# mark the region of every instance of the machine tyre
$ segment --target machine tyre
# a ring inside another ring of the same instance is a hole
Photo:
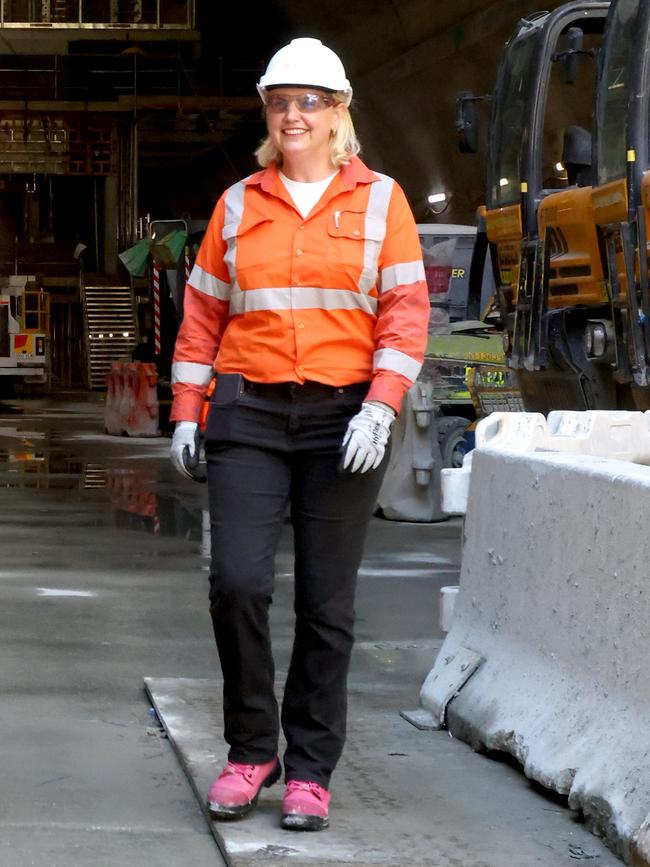
[[[438,424],[438,438],[442,459],[442,468],[457,468],[461,466],[466,450],[465,433],[470,421],[463,417],[448,416],[440,418]]]

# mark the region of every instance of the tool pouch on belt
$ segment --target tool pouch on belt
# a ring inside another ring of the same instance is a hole
[[[220,374],[217,379],[210,403],[214,406],[226,406],[238,400],[244,395],[246,381],[241,374]]]

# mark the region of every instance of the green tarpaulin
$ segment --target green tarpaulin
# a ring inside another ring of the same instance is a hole
[[[118,255],[120,259],[131,275],[140,277],[145,274],[150,256],[163,268],[168,269],[176,268],[186,243],[187,235],[183,230],[177,230],[169,233],[158,241],[154,242],[151,238],[147,237],[139,241],[133,246]]]
[[[132,276],[142,276],[145,274],[152,244],[151,238],[144,238],[131,247],[119,254],[119,258]]]

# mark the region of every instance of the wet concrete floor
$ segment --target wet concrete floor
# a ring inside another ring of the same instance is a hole
[[[0,528],[3,556],[0,566],[1,726],[0,867],[46,864],[50,867],[119,867],[193,864],[197,867],[224,863],[195,797],[142,689],[144,678],[215,679],[218,673],[207,610],[207,548],[204,530],[205,489],[176,475],[168,461],[169,439],[129,439],[104,436],[102,396],[81,394],[46,400],[23,400],[0,405]],[[446,733],[419,732],[399,717],[399,709],[416,707],[418,691],[442,637],[437,625],[438,588],[457,581],[460,550],[460,522],[437,525],[409,525],[374,519],[360,579],[356,649],[351,674],[356,730],[364,730],[374,752],[363,755],[363,739],[349,748],[350,763],[372,777],[372,764],[381,763],[383,787],[393,787],[391,805],[377,804],[383,826],[394,824],[398,834],[427,835],[434,863],[464,867],[563,867],[577,862],[575,854],[596,855],[599,867],[618,864],[561,804],[537,791],[515,768],[478,755]],[[273,621],[279,675],[286,670],[292,626],[290,537],[287,531],[279,553]],[[416,800],[421,821],[415,825],[409,816]],[[278,851],[269,855],[268,863],[285,863]],[[336,777],[331,818],[336,821]],[[408,855],[391,863],[416,864]],[[454,856],[434,860],[443,849]],[[354,830],[354,815],[345,821]]]

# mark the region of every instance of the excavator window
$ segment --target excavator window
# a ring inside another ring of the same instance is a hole
[[[602,34],[586,32],[584,37],[582,53],[575,68],[575,79],[567,84],[563,63],[559,60],[553,61],[549,82],[547,105],[542,140],[542,186],[544,190],[559,190],[575,184],[588,185],[592,182],[591,171],[591,141],[592,115],[597,73],[596,52],[602,40]],[[559,43],[560,47],[566,37],[562,36]]]
[[[625,177],[626,173],[626,155],[628,135],[628,110],[629,88],[628,74],[630,54],[635,35],[635,27],[641,3],[647,0],[618,0],[610,26],[612,28],[602,67],[602,84],[597,109],[597,119],[598,137],[597,143],[598,159],[598,181],[600,185]]]
[[[527,113],[527,104],[530,80],[533,70],[533,56],[537,47],[538,36],[535,31],[522,32],[508,47],[497,85],[501,91],[495,100],[495,109],[491,124],[490,163],[488,172],[490,180],[488,195],[488,207],[492,209],[519,202],[521,170],[520,161],[521,145]]]

